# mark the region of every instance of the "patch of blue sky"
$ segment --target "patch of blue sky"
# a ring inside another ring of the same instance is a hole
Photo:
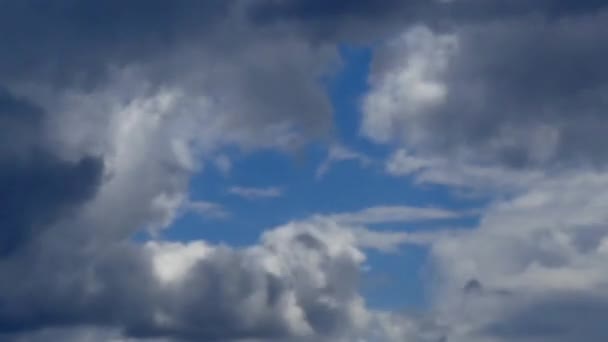
[[[315,177],[317,169],[325,158],[328,146],[315,144],[296,156],[269,150],[241,155],[234,159],[230,174],[225,174],[210,165],[190,181],[190,199],[217,203],[230,213],[229,217],[216,219],[193,212],[184,213],[171,227],[163,232],[163,239],[185,241],[197,239],[243,247],[255,243],[264,231],[293,220],[304,219],[313,215],[356,211],[375,206],[401,205],[446,208],[465,212],[483,204],[483,200],[458,196],[445,186],[414,184],[410,178],[396,178],[385,174],[383,163],[389,152],[388,147],[374,145],[359,135],[360,101],[367,88],[367,80],[372,52],[369,48],[342,47],[341,52],[343,59],[342,69],[325,83],[335,111],[335,141],[370,157],[373,161],[365,166],[355,161],[344,161],[333,164],[322,178]],[[419,308],[425,305],[424,283],[422,275],[427,259],[427,248],[407,246],[393,255],[371,251],[368,255],[368,270],[363,274],[362,289],[369,304],[376,308],[405,309]],[[445,226],[473,227],[476,223],[476,216],[466,216],[445,221],[377,224],[373,228],[383,230],[404,230],[439,229]],[[284,192],[278,197],[248,199],[230,193],[229,189],[234,186],[262,188],[279,187]]]

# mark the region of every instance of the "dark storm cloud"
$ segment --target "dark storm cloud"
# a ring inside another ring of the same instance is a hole
[[[453,34],[457,46],[447,53],[445,70],[433,70],[431,78],[446,89],[446,96],[435,105],[419,110],[420,115],[409,115],[410,105],[395,108],[391,118],[398,124],[396,130],[385,134],[397,136],[421,151],[432,151],[451,156],[467,151],[477,160],[487,163],[497,162],[514,168],[589,165],[605,165],[608,158],[606,151],[598,142],[608,129],[607,107],[608,74],[604,66],[608,51],[603,42],[608,41],[608,12],[599,3],[593,2],[578,6],[549,2],[527,6],[516,1],[515,8],[503,17],[486,12],[482,17],[492,20],[452,21],[457,24],[446,32],[438,30],[437,34]],[[374,66],[377,77],[395,72],[394,65],[405,65],[411,50],[392,47],[379,54]],[[373,119],[374,113],[369,111],[369,117]]]
[[[608,6],[604,0],[569,1],[565,0],[541,0],[537,1],[517,0],[456,0],[452,1],[436,0],[386,0],[382,1],[366,0],[337,0],[333,1],[311,0],[260,0],[251,2],[248,12],[252,20],[258,25],[285,24],[284,28],[304,32],[307,37],[316,41],[353,42],[364,43],[377,42],[389,34],[397,32],[412,25],[421,24],[428,25],[439,30],[450,30],[459,25],[477,22],[484,22],[533,15],[537,15],[552,19],[597,11]]]
[[[357,39],[357,34],[375,40],[383,37],[366,35],[366,29],[375,34],[385,33],[383,28],[431,22],[502,18],[536,13],[559,16],[592,11],[606,6],[605,2],[598,0],[577,1],[467,0],[445,2],[432,0],[386,1],[359,0],[351,1],[292,0],[212,1],[179,0],[173,1],[154,0],[150,1],[136,0],[127,2],[114,0],[100,2],[63,0],[50,2],[39,0],[16,1],[8,0],[2,2],[0,17],[0,50],[5,51],[0,58],[0,74],[5,79],[37,78],[48,77],[63,82],[94,80],[105,73],[110,66],[118,67],[151,59],[185,43],[206,45],[214,44],[215,50],[235,42],[225,42],[219,29],[225,29],[224,23],[234,20],[235,13],[241,11],[247,14],[245,25],[265,25],[277,22],[287,23],[281,29],[286,33],[302,30],[314,32],[314,37],[322,40]],[[342,31],[345,36],[335,35]]]
[[[0,333],[9,336],[14,333],[33,331],[49,327],[65,327],[87,325],[107,326],[119,322],[126,322],[139,317],[143,319],[150,314],[147,301],[153,297],[155,280],[150,270],[150,264],[134,249],[114,246],[108,248],[106,254],[93,257],[82,253],[65,251],[64,255],[29,255],[5,265],[0,270],[3,278],[12,280],[0,285],[2,292],[0,299]],[[13,286],[18,283],[23,286]]]
[[[254,2],[250,9],[255,22],[261,25],[280,24],[315,41],[354,42],[373,42],[418,25],[426,25],[439,34],[455,34],[458,38],[457,52],[450,58],[448,69],[438,78],[447,88],[448,95],[443,103],[421,117],[409,120],[407,113],[394,121],[404,120],[405,136],[426,134],[424,140],[415,148],[449,155],[458,154],[465,148],[485,163],[498,163],[514,168],[555,166],[570,167],[577,165],[604,165],[608,157],[606,150],[597,142],[608,128],[605,112],[608,104],[605,94],[608,86],[608,75],[603,66],[608,54],[603,42],[607,41],[608,4],[604,1],[592,0],[585,1],[467,0],[443,1],[312,1],[286,0]],[[375,73],[391,75],[390,63],[406,59],[407,50],[398,50],[386,53],[379,52],[374,63]],[[409,111],[408,105],[404,105],[403,111]]]
[[[205,95],[219,103],[220,110],[231,113],[233,122],[247,124],[298,126],[294,129],[307,133],[326,134],[330,125],[331,107],[320,83],[329,65],[337,61],[335,47],[330,44],[319,46],[306,39],[297,38],[298,30],[290,28],[277,30],[255,25],[245,13],[258,5],[258,1],[200,1],[188,0],[166,1],[124,1],[113,0],[100,2],[63,0],[51,2],[39,1],[9,1],[3,1],[0,13],[0,51],[7,51],[0,58],[0,73],[3,83],[10,88],[22,86],[45,86],[56,92],[67,91],[90,93],[107,86],[122,74],[129,72],[138,73],[138,84],[152,92],[164,87],[185,92],[193,98]],[[262,131],[264,127],[257,127],[253,132]]]
[[[608,56],[608,50],[601,42],[608,41],[607,11],[593,16],[570,17],[553,23],[535,18],[501,22],[487,26],[474,27],[463,31],[459,49],[462,53],[451,64],[446,83],[450,93],[444,106],[429,119],[429,130],[445,133],[432,137],[446,147],[464,145],[482,151],[497,138],[522,139],[486,150],[484,155],[495,154],[509,165],[517,167],[547,162],[602,163],[608,158],[608,153],[596,142],[608,128],[607,107],[608,73],[603,66]],[[539,145],[551,143],[540,137],[543,127],[554,130],[558,136],[552,154],[545,160],[534,160],[533,149]]]
[[[292,18],[306,20],[317,20],[321,19],[351,16],[356,17],[380,17],[390,14],[396,9],[430,3],[428,0],[406,1],[391,0],[383,1],[374,1],[370,0],[358,1],[331,1],[313,0],[309,1],[301,0],[274,1],[259,1],[258,4],[254,5],[252,14],[260,16],[260,19],[271,19],[282,20]]]
[[[0,217],[0,256],[12,252],[38,232],[58,218],[69,213],[71,209],[80,205],[94,194],[100,180],[102,165],[100,161],[94,158],[84,158],[76,162],[66,162],[55,158],[47,154],[33,154],[30,161],[0,161],[0,203],[2,207]]]
[[[162,1],[80,1],[63,0],[50,2],[37,0],[17,1],[2,1],[0,16],[0,49],[4,52],[0,58],[0,73],[4,81],[41,80],[51,79],[58,84],[75,83],[89,85],[104,77],[109,67],[122,67],[131,63],[143,62],[166,50],[176,48],[182,41],[205,38],[201,35],[212,28],[214,24],[225,16],[229,1],[194,1],[190,0]]]
[[[416,0],[408,1],[390,0],[382,1],[360,0],[352,1],[290,0],[282,1],[262,0],[253,2],[249,9],[249,14],[254,23],[264,26],[278,24],[289,30],[294,30],[302,34],[305,38],[318,42],[328,41],[337,42],[343,41],[347,42],[366,43],[377,40],[387,33],[397,29],[405,23],[418,22],[431,18],[434,2],[427,0]]]
[[[55,220],[81,204],[94,194],[100,182],[102,166],[101,160],[91,157],[85,157],[75,162],[62,160],[46,149],[42,127],[45,114],[41,108],[13,96],[0,87],[0,257],[5,256],[17,249]]]
[[[445,19],[456,19],[462,23],[478,21],[488,21],[513,17],[519,17],[529,15],[538,15],[552,19],[593,12],[608,6],[605,1],[599,0],[586,0],[580,1],[558,0],[540,0],[536,1],[518,0],[456,0],[452,1],[447,1],[442,5],[436,7],[435,15],[439,15]]]

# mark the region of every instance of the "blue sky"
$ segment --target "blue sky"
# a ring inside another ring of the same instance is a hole
[[[366,47],[343,46],[339,49],[342,60],[341,69],[324,82],[333,106],[334,130],[333,140],[327,143],[317,143],[293,154],[270,150],[245,153],[237,151],[229,151],[235,160],[229,172],[224,172],[213,165],[208,165],[190,180],[189,193],[192,200],[208,201],[221,205],[230,215],[218,219],[195,212],[186,212],[161,234],[164,239],[179,241],[187,241],[199,239],[236,246],[246,246],[254,244],[265,230],[293,220],[302,220],[314,215],[358,211],[368,207],[386,206],[438,207],[464,212],[482,206],[485,200],[474,197],[468,198],[454,193],[449,187],[431,184],[414,184],[410,177],[394,177],[386,173],[382,162],[390,153],[390,147],[372,143],[360,134],[361,105],[363,96],[368,89],[369,71],[373,50]],[[427,298],[425,273],[429,266],[427,248],[423,246],[412,246],[392,253],[369,252],[361,287],[366,299],[372,308],[399,310],[419,310],[424,308]],[[445,227],[468,228],[476,224],[476,217],[472,215],[466,217],[435,222],[387,223],[377,225],[376,229],[394,231],[414,231],[440,229]],[[316,177],[317,170],[327,156],[328,144],[339,144],[366,156],[372,160],[368,165],[355,160],[333,162],[323,177]],[[230,193],[230,188],[236,186],[261,189],[274,187],[282,189],[280,196],[267,198],[246,198]]]

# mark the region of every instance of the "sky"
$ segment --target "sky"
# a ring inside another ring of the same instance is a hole
[[[605,342],[608,338],[608,271],[608,154],[603,142],[608,131],[608,4],[599,0],[403,0],[246,0],[4,1],[0,2],[0,342],[142,342],[239,341],[318,342]]]

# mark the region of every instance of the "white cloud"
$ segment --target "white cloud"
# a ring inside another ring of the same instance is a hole
[[[206,218],[219,219],[224,219],[230,217],[230,212],[227,210],[220,204],[212,202],[206,201],[196,200],[198,201],[189,201],[184,209],[195,212]]]
[[[358,163],[362,166],[368,166],[373,161],[369,157],[361,153],[352,150],[343,146],[339,145],[333,145],[329,147],[327,155],[325,159],[318,167],[315,173],[315,178],[320,179],[331,169],[332,165],[339,162],[350,161],[354,161]]]
[[[185,243],[154,241],[150,241],[145,244],[145,249],[150,252],[152,261],[156,274],[163,283],[179,282],[191,269],[195,264],[213,251],[213,247],[201,241],[196,241]]]
[[[234,186],[229,188],[228,192],[235,195],[248,199],[252,199],[275,198],[283,196],[283,189],[279,187],[250,187]]]
[[[371,86],[370,92],[366,95],[363,107],[364,114],[361,129],[363,134],[378,142],[388,142],[396,138],[401,138],[400,130],[406,120],[411,120],[440,104],[444,101],[448,90],[441,79],[448,66],[450,56],[458,46],[458,40],[453,34],[437,34],[425,27],[414,27],[387,44],[387,49],[391,50],[391,54],[381,54],[376,57],[376,65],[381,61],[383,70],[375,70],[370,80]],[[411,129],[407,134],[415,139],[416,131]]]
[[[230,172],[232,168],[232,164],[231,160],[227,155],[221,154],[214,158],[214,164],[219,171],[224,175],[228,175]]]
[[[385,252],[395,252],[403,248],[408,245],[429,246],[436,242],[453,236],[457,236],[458,233],[448,230],[418,231],[414,232],[392,231],[388,231],[379,232],[372,230],[361,228],[353,228],[354,233],[356,234],[358,243],[361,247],[366,248],[374,249]]]
[[[385,164],[385,171],[389,174],[395,176],[411,176],[415,182],[447,185],[456,188],[480,191],[486,194],[492,192],[512,192],[521,190],[543,179],[546,173],[541,170],[515,170],[497,166],[485,166],[463,160],[432,157],[422,157],[409,152],[405,148],[396,150],[388,159]]]
[[[483,341],[487,338],[497,341],[527,340],[527,333],[535,341],[553,341],[555,337],[549,330],[545,333],[533,330],[542,326],[560,325],[562,333],[558,341],[574,341],[605,333],[600,321],[591,320],[584,323],[586,330],[577,330],[578,323],[571,321],[573,307],[594,312],[608,309],[604,300],[608,295],[604,285],[608,280],[602,266],[607,262],[608,220],[605,207],[608,200],[608,175],[602,172],[584,171],[544,179],[512,197],[498,200],[483,213],[478,228],[455,235],[437,235],[431,243],[431,255],[438,282],[436,286],[436,309],[453,330],[447,339],[457,341]],[[479,281],[480,287],[478,293],[465,295],[464,287],[472,280]],[[523,322],[528,315],[538,317],[533,321]]]
[[[360,211],[356,212],[341,213],[326,215],[327,218],[345,224],[366,225],[370,224],[393,223],[400,223],[435,220],[444,220],[458,218],[468,215],[467,214],[438,208],[424,207],[398,206],[377,206],[364,209]]]

